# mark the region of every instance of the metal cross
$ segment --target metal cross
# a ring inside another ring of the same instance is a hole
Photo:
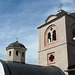
[[[62,10],[62,8],[63,4],[61,2],[60,4],[60,10]]]
[[[16,41],[18,41],[18,38],[16,38]]]

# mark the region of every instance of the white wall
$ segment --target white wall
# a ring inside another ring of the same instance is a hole
[[[0,75],[5,75],[4,69],[2,63],[0,61]]]

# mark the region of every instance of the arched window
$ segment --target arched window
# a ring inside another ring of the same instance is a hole
[[[53,39],[55,42],[56,38],[56,30],[54,30],[53,33]]]
[[[52,43],[57,41],[57,27],[54,25],[52,25],[48,27],[45,32],[45,37],[44,42],[45,40],[45,46],[50,45]]]

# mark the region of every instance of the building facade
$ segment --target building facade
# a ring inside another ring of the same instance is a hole
[[[69,13],[63,10],[61,10],[55,15],[51,15],[46,19],[45,24],[44,24],[39,27],[38,26],[39,34],[39,46],[38,57],[38,61],[39,65],[46,66],[54,65],[58,67],[63,70],[63,72],[65,72],[66,75],[68,75],[67,71],[66,73],[65,70],[69,71],[68,70],[68,67],[75,65],[75,59],[74,61],[75,55],[75,14],[73,13]]]

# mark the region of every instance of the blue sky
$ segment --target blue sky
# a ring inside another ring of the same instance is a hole
[[[27,50],[26,55],[26,63],[31,64],[38,64],[38,48],[39,50],[38,46],[39,48],[38,43],[38,32],[37,27],[45,23],[46,18],[50,15],[55,14],[56,14],[59,9],[60,2],[64,3],[63,4],[63,9],[66,11],[73,13],[75,12],[75,0],[0,0],[0,59],[7,60],[6,57],[7,59],[7,55],[6,48],[10,43],[15,42],[17,37],[20,39],[18,41],[26,46]]]

